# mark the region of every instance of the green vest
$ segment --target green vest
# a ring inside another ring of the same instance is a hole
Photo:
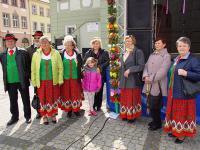
[[[12,56],[7,53],[7,82],[10,83],[18,83],[20,82],[19,78],[19,74],[15,58],[16,56],[16,51]]]
[[[64,58],[63,62],[64,70],[64,79],[71,79],[69,78],[73,79],[77,79],[78,77],[78,71],[77,62],[76,64],[75,59],[70,60],[65,58]]]
[[[49,60],[41,59],[40,68],[40,79],[43,80],[53,80],[52,69],[52,64],[51,60]]]

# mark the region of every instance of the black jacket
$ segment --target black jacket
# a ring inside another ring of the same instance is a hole
[[[31,66],[30,62],[31,64],[30,58],[28,54],[25,50],[17,48],[16,49],[16,62],[19,74],[19,78],[21,86],[23,87],[21,88],[26,88],[30,85],[30,81],[28,80],[30,80],[31,70]],[[7,50],[8,52],[7,48],[4,52],[0,53],[0,61],[2,65],[3,75],[4,87],[5,91],[9,90],[7,88],[7,83],[8,85],[7,80]]]
[[[36,46],[35,48],[33,43],[31,46],[26,49],[26,50],[28,53],[31,60],[32,60],[32,55],[33,57],[34,52],[36,52],[37,48]]]
[[[77,61],[78,71],[78,78],[81,83],[82,73],[82,68],[83,66],[82,61],[82,57],[80,53],[79,54],[76,50],[72,50],[76,53],[77,59],[78,63]],[[64,58],[64,54],[66,50],[62,50],[61,57],[63,61]]]
[[[93,49],[90,49],[85,55],[84,59],[84,63],[86,62],[87,58],[92,57],[93,57],[98,60],[98,64],[97,64],[101,71],[102,81],[105,82],[106,80],[106,69],[109,65],[109,53],[103,49],[100,49],[98,55],[94,53]]]

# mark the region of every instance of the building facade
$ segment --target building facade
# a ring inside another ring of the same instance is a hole
[[[107,44],[107,32],[106,28],[107,16],[107,2],[104,0],[50,0],[51,17],[52,35],[52,40],[57,43],[57,46],[62,45],[62,40],[65,35],[71,35],[76,39],[78,47],[81,50],[85,48],[89,48],[90,46],[90,40],[94,37],[101,37],[103,43],[103,47],[105,48]]]
[[[49,0],[0,0],[0,50],[3,50],[5,46],[3,41],[3,37],[8,33],[13,33],[18,38],[17,45],[19,47],[23,47],[25,48],[29,46],[32,42],[32,33],[33,35],[36,30],[41,30],[43,31],[45,35],[49,36],[51,39],[51,32],[50,17]]]
[[[17,45],[17,46],[21,47],[25,47],[30,44],[31,40],[31,34],[29,24],[29,8],[28,1],[26,0],[1,0],[0,7],[0,50],[2,50],[4,46],[3,39],[4,35],[8,33],[14,33],[17,38],[18,38]]]
[[[51,33],[50,16],[50,7],[49,0],[29,0],[30,20],[30,26],[31,34],[34,34],[35,31],[39,30],[43,32],[45,36],[46,35],[50,37],[48,38],[51,38]]]

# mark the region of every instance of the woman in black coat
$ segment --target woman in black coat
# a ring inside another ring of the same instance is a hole
[[[103,87],[106,80],[106,69],[109,65],[109,56],[108,52],[103,49],[102,50],[102,46],[101,39],[99,38],[95,38],[90,42],[91,46],[91,49],[86,53],[84,59],[84,61],[85,63],[88,57],[93,57],[98,60],[98,65],[97,63],[100,73],[101,71],[102,81],[102,85],[100,90],[95,95],[94,106],[93,106],[95,110],[100,111],[102,105],[103,91]]]

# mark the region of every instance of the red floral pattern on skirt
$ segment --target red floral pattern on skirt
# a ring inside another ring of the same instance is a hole
[[[40,86],[41,87],[37,88],[37,93],[40,101],[40,105],[41,107],[39,111],[42,116],[46,116],[51,117],[57,114],[58,112],[58,100],[60,96],[60,90],[59,85],[53,85],[53,81],[51,80],[45,80],[40,82]]]
[[[195,99],[190,99],[186,100],[182,99],[173,99],[172,96],[172,90],[170,90],[169,93],[167,105],[166,115],[164,129],[165,132],[170,132],[177,137],[194,137],[196,134],[196,106]]]
[[[59,107],[63,110],[67,112],[71,111],[76,112],[78,112],[79,111],[81,106],[82,106],[82,100],[84,99],[83,95],[83,91],[81,86],[81,82],[80,84],[77,79],[70,79],[68,80],[64,80],[64,84],[61,87],[61,98],[59,103]]]
[[[131,120],[137,118],[141,116],[142,109],[141,108],[141,89],[139,88],[135,88],[131,89],[130,87],[130,89],[126,88],[127,89],[121,89],[120,102],[120,117],[123,119],[127,118],[125,119]]]

